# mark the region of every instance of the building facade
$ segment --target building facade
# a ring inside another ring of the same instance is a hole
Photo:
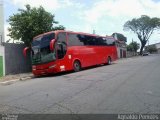
[[[0,0],[0,43],[1,45],[4,41],[4,20],[3,7],[3,2]]]
[[[116,39],[116,43],[117,49],[118,58],[126,58],[127,56],[127,49],[126,45],[127,39],[123,34],[117,33],[113,33],[112,36]]]
[[[118,58],[126,58],[127,56],[127,52],[126,43],[121,41],[117,41],[116,43],[117,49]]]
[[[5,58],[4,55],[5,57],[4,52],[4,44],[3,46],[4,40],[4,21],[3,6],[3,1],[0,0],[0,77],[4,75],[5,75],[5,62],[4,64],[5,60]]]
[[[160,42],[158,43],[155,44],[155,45],[157,49],[157,53],[160,54]]]
[[[151,52],[147,50],[148,47],[155,46],[157,50],[156,52],[152,52],[152,53],[156,53],[160,54],[160,42],[154,44],[152,44],[145,46],[145,51]]]

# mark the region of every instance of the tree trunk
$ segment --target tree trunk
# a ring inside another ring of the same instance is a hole
[[[146,43],[147,42],[143,42],[142,44],[141,42],[140,54],[141,56],[143,53],[143,48],[145,47]]]
[[[143,52],[143,48],[145,47],[141,46],[140,50],[140,54],[141,56]]]

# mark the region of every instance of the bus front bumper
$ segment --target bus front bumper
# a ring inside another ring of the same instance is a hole
[[[52,66],[47,67],[49,68],[45,68],[37,69],[32,67],[32,73],[36,76],[46,75],[51,74],[57,73],[57,71],[56,66],[52,65]]]

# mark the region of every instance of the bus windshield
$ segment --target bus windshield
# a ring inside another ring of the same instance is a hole
[[[51,34],[44,35],[37,38],[33,40],[32,45],[32,64],[39,64],[49,62],[55,60],[56,60],[55,51],[55,49],[52,53],[50,50],[50,41],[55,38],[55,34],[53,33],[49,33]]]

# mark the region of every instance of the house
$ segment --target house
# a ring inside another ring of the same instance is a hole
[[[157,50],[156,54],[157,53],[160,54],[160,42],[157,43],[153,44],[151,44],[149,45],[145,47],[146,52],[148,47],[149,46],[150,47],[151,46],[155,46]],[[155,53],[155,52],[154,51],[154,53]]]
[[[117,33],[113,33],[112,35],[116,40],[116,44],[117,48],[118,58],[126,58],[127,56],[127,44],[126,46],[127,39],[123,34]]]
[[[122,41],[116,41],[117,50],[118,56],[118,58],[126,58],[127,56],[127,50],[126,43]]]
[[[159,53],[160,55],[160,42],[158,43],[155,44],[155,45],[157,49],[157,53]]]

